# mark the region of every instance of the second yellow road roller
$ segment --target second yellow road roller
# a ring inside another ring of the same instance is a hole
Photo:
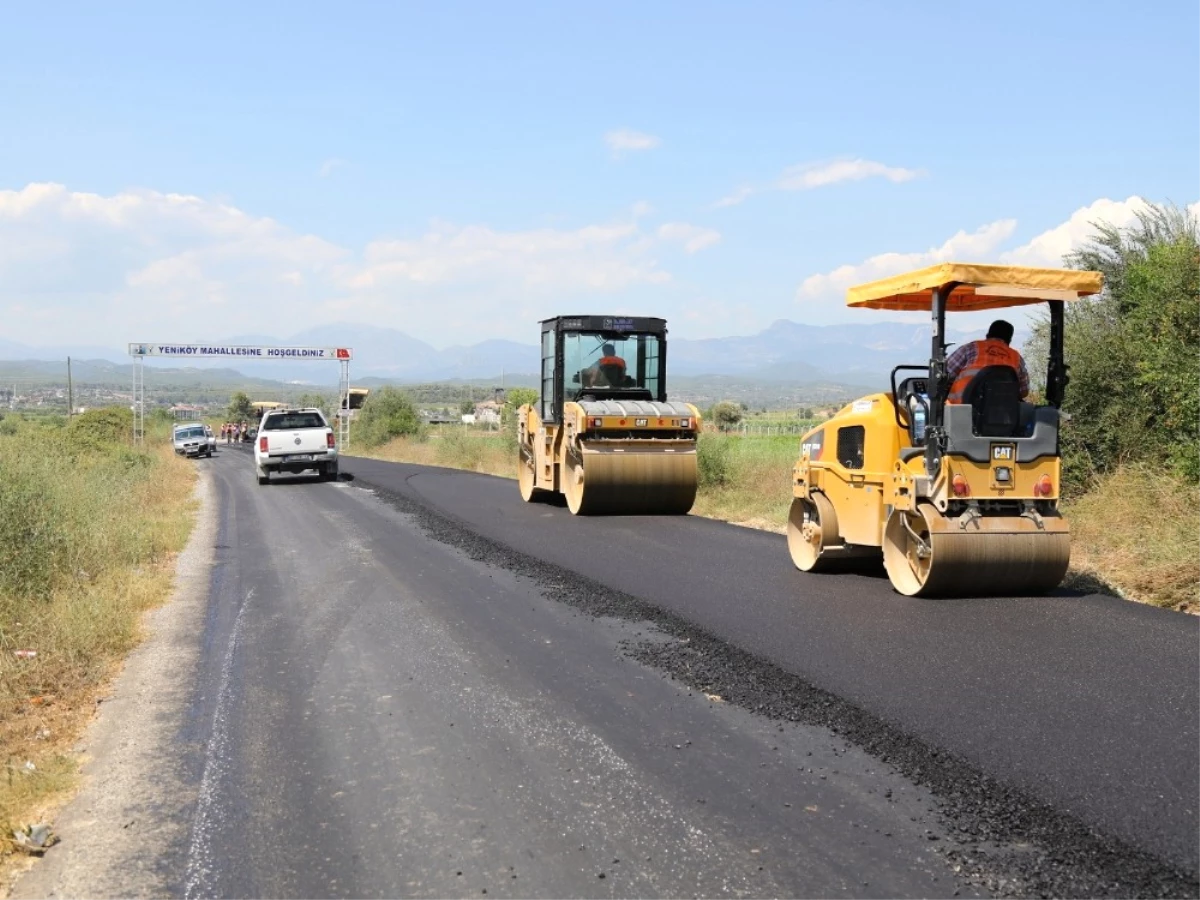
[[[697,488],[697,434],[700,428],[700,413],[691,405],[666,399],[666,321],[660,318],[581,315],[551,318],[541,322],[541,389],[538,404],[522,406],[518,413],[518,466],[520,495],[528,502],[548,494],[562,493],[572,514],[685,514],[693,507]]]
[[[793,500],[786,534],[794,565],[806,572],[837,568],[840,562],[881,557],[893,587],[904,595],[947,597],[1044,593],[1061,584],[1070,558],[1070,529],[1058,510],[1061,474],[1059,441],[1060,409],[1068,379],[1063,348],[1064,304],[1102,290],[1102,273],[1060,269],[945,263],[848,289],[848,307],[931,313],[933,332],[929,363],[892,369],[890,390],[856,400],[801,438],[801,453],[793,473]],[[1039,303],[1049,305],[1049,348],[1044,396],[1038,403],[1023,399],[1015,352],[985,341],[974,362],[952,382],[947,374],[946,312],[981,311]],[[996,364],[983,356],[995,350]]]

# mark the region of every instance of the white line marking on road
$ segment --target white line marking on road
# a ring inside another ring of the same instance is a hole
[[[236,618],[222,667],[217,702],[214,710],[211,734],[206,750],[205,761],[193,826],[185,879],[185,895],[187,899],[216,896],[215,886],[211,882],[214,874],[211,839],[219,821],[216,799],[217,787],[228,765],[229,740],[227,707],[230,700],[232,667],[241,636],[245,611],[254,594],[253,587],[247,593]]]

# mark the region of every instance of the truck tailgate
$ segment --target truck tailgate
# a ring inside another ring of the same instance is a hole
[[[326,429],[303,429],[292,431],[274,431],[260,432],[260,438],[266,437],[268,448],[267,452],[269,457],[314,454],[325,455],[328,449]]]

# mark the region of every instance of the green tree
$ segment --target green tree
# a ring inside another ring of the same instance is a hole
[[[539,393],[536,389],[517,387],[506,390],[506,406],[515,411],[523,405],[536,405],[539,399]]]
[[[527,404],[536,407],[539,400],[539,392],[531,388],[516,387],[507,389],[505,403],[501,411],[501,428],[512,442],[514,449],[517,435],[517,412],[522,406]]]
[[[378,446],[396,437],[418,435],[423,431],[423,425],[411,397],[405,392],[395,387],[386,386],[371,393],[357,415],[355,426],[355,438],[367,447]]]
[[[1149,205],[1129,227],[1119,228],[1105,222],[1093,223],[1096,232],[1086,244],[1064,258],[1066,266],[1103,272],[1106,286],[1101,295],[1067,304],[1064,331],[1065,352],[1071,375],[1063,407],[1070,417],[1062,431],[1064,462],[1070,483],[1078,489],[1092,474],[1107,472],[1126,460],[1164,465],[1193,482],[1200,478],[1200,242],[1196,217],[1172,205]],[[1048,339],[1048,320],[1038,324],[1027,350],[1031,374],[1044,379]]]
[[[326,418],[332,421],[337,405],[337,401],[333,395],[314,393],[304,393],[297,399],[297,405],[301,407],[312,408],[318,408],[325,414]]]
[[[720,428],[728,428],[736,425],[743,419],[743,408],[741,404],[731,401],[721,401],[713,405],[709,415],[713,422]]]
[[[460,414],[465,415],[473,414],[475,409],[475,405],[473,401],[469,399],[465,399],[460,402],[459,407]]]
[[[237,391],[232,395],[227,412],[230,421],[239,422],[243,420],[249,421],[255,419],[255,411],[251,405],[251,401],[248,395],[241,391]]]

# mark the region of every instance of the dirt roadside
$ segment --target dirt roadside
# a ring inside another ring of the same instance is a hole
[[[189,699],[206,610],[218,518],[212,478],[202,473],[195,488],[199,506],[195,527],[177,563],[173,594],[169,601],[146,615],[147,638],[129,657],[77,748],[82,754],[82,784],[79,792],[54,818],[53,825],[62,841],[0,887],[0,897],[164,897],[171,872],[158,869],[159,848],[186,840],[190,819],[185,810],[194,802],[195,789],[187,784],[177,740],[182,713]]]

